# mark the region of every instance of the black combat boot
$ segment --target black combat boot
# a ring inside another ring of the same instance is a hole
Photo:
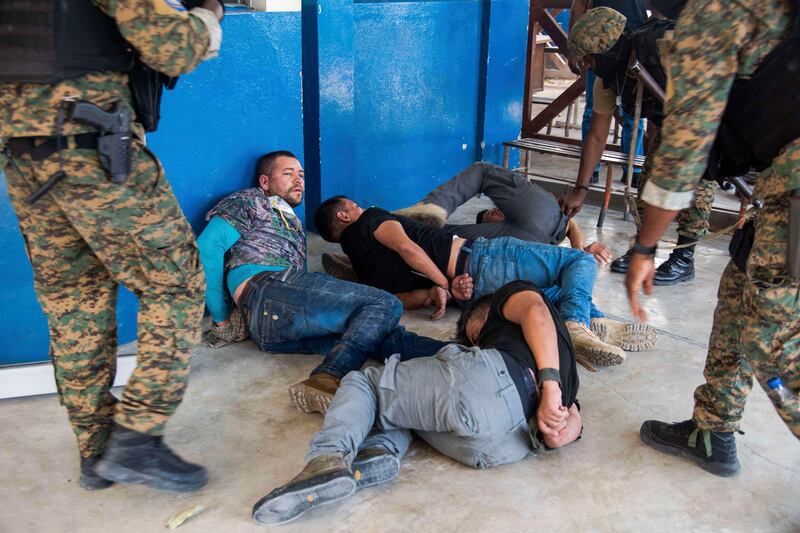
[[[625,254],[617,258],[612,261],[610,267],[611,271],[619,273],[627,273],[630,263],[632,254],[632,250],[630,248]]]
[[[718,432],[699,429],[693,420],[672,424],[650,420],[643,423],[640,430],[640,438],[647,445],[659,451],[669,454],[676,455],[689,459],[705,470],[713,474],[725,477],[737,474],[741,468],[737,457],[735,437],[733,432]]]
[[[116,426],[102,457],[95,467],[96,472],[102,477],[119,483],[144,484],[157,489],[179,492],[191,492],[199,489],[205,485],[208,479],[206,470],[201,466],[186,462],[174,453],[163,441],[163,437],[137,432],[120,426]]]
[[[79,483],[81,488],[90,491],[104,489],[113,485],[113,481],[108,480],[102,477],[95,471],[95,467],[101,456],[81,457],[80,460],[80,478]]]
[[[664,286],[673,285],[680,282],[692,280],[695,276],[694,265],[694,252],[696,240],[683,236],[679,236],[678,241],[678,245],[691,244],[690,246],[673,250],[668,259],[657,268],[653,280],[653,284],[657,286]]]

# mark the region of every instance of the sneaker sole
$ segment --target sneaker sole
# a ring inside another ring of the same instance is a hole
[[[710,463],[681,448],[677,447],[670,443],[662,440],[658,437],[650,430],[650,426],[645,421],[640,430],[640,439],[648,446],[658,451],[671,455],[682,457],[691,461],[706,471],[712,474],[723,477],[730,477],[736,475],[740,470],[740,465],[738,461],[733,465],[728,466],[718,463]]]
[[[95,471],[102,477],[110,481],[126,484],[143,484],[156,489],[165,491],[186,493],[198,490],[207,484],[208,478],[206,473],[198,474],[197,479],[193,479],[185,481],[170,480],[144,473],[115,464],[104,463],[102,459],[95,468]]]
[[[623,350],[633,352],[652,350],[655,346],[657,341],[657,333],[654,327],[647,324],[637,323],[627,324],[617,332],[609,333],[609,329],[608,324],[602,322],[592,321],[590,325],[590,329],[601,341],[621,347]]]
[[[390,455],[383,455],[370,458],[364,462],[354,461],[351,466],[353,475],[356,480],[358,490],[388,482],[398,477],[400,472],[400,463],[396,458]]]
[[[356,481],[351,477],[342,475],[337,473],[332,479],[322,480],[318,478],[307,480],[305,484],[301,482],[291,490],[272,497],[268,495],[261,499],[254,505],[252,513],[253,520],[260,525],[275,525],[288,523],[296,519],[311,508],[336,502],[351,496],[356,491]]]
[[[653,285],[658,286],[669,286],[674,285],[679,283],[694,280],[695,276],[694,272],[687,276],[682,277],[672,281],[661,281],[654,278],[653,281]]]
[[[289,393],[291,402],[296,408],[305,413],[320,413],[324,415],[329,407],[333,398],[333,395],[310,389],[303,384],[300,383],[289,386]]]

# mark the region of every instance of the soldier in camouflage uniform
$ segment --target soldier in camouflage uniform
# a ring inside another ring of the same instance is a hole
[[[674,250],[668,259],[658,267],[654,280],[654,285],[671,285],[694,278],[694,255],[695,243],[708,233],[709,219],[716,186],[715,182],[705,181],[698,184],[691,205],[679,213],[678,220],[678,244],[683,246]],[[563,210],[571,217],[578,213],[585,198],[593,169],[600,159],[611,124],[611,119],[616,108],[616,94],[610,89],[604,87],[602,78],[598,77],[588,91],[593,91],[594,103],[590,133],[584,141],[583,152],[575,188],[562,199]],[[600,7],[590,10],[581,17],[570,32],[569,41],[570,49],[576,61],[585,62],[591,70],[594,63],[593,54],[602,54],[610,50],[617,42],[625,28],[626,18],[620,13],[608,7]],[[658,146],[660,136],[658,133],[645,161],[643,172],[639,176],[637,209],[640,219],[643,213],[641,194],[650,173],[652,162],[651,155]],[[623,273],[627,271],[631,255],[630,249],[626,254],[614,260],[611,265],[611,271]]]
[[[197,342],[203,310],[204,279],[193,234],[155,155],[145,147],[142,127],[133,123],[132,168],[124,185],[110,182],[94,150],[76,145],[76,135],[94,131],[92,126],[67,120],[57,132],[56,118],[65,99],[85,100],[107,110],[118,102],[131,107],[131,97],[125,72],[95,72],[53,84],[0,83],[0,133],[5,149],[0,160],[33,269],[36,294],[49,323],[52,359],[59,396],[77,437],[81,461],[81,486],[89,490],[107,487],[114,481],[146,484],[166,490],[191,491],[207,483],[205,468],[182,461],[160,439],[167,421],[179,405],[186,387],[191,349]],[[94,1],[95,6],[114,19],[123,37],[137,49],[146,65],[172,76],[192,70],[201,60],[216,55],[221,37],[221,6],[214,0],[189,12],[181,11],[162,0]],[[137,365],[119,401],[109,392],[115,377],[117,341],[115,312],[118,285],[124,285],[139,297]],[[67,175],[52,191],[31,204],[28,197],[59,170]],[[36,147],[61,134],[64,148],[44,158],[36,157]]]
[[[796,398],[800,387],[800,281],[791,277],[787,267],[790,195],[800,187],[800,138],[788,143],[758,177],[753,196],[763,200],[765,206],[755,215],[755,239],[744,273],[731,261],[722,275],[704,374],[707,382],[696,389],[693,419],[671,425],[656,421],[646,421],[639,432],[644,442],[660,451],[687,457],[715,475],[732,475],[740,470],[734,438],[754,376],[766,390],[769,379],[780,376],[795,398],[780,402],[773,400],[776,409],[794,435],[800,438],[800,404]],[[640,319],[646,318],[637,300],[642,285],[648,293],[653,272],[652,255],[647,254],[679,210],[689,204],[705,166],[734,78],[752,74],[764,57],[788,35],[796,15],[790,0],[689,1],[678,20],[673,38],[661,42],[669,78],[661,147],[654,155],[651,178],[641,197],[647,203],[644,220],[626,281],[633,312]]]

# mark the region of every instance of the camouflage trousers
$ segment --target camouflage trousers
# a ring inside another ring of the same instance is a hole
[[[125,184],[110,183],[93,150],[75,149],[70,137],[69,148],[42,161],[32,161],[28,155],[13,157],[5,168],[9,192],[25,240],[34,275],[34,287],[40,304],[48,319],[52,358],[60,401],[66,407],[82,456],[98,455],[104,450],[113,423],[138,431],[157,435],[180,403],[186,386],[191,348],[199,342],[199,325],[203,312],[204,278],[193,233],[179,206],[158,160],[139,141],[134,142],[132,172]],[[124,285],[139,298],[137,365],[118,402],[110,392],[115,377],[117,341],[116,306],[118,285]],[[33,205],[25,199],[60,168],[68,176]]]
[[[695,240],[702,238],[709,233],[709,221],[717,185],[714,181],[702,180],[695,190],[695,194],[692,205],[680,211],[677,217],[677,231],[678,235]],[[639,220],[643,220],[645,203],[641,201],[641,195],[648,180],[652,163],[651,157],[647,157],[642,171],[639,176],[638,187],[637,208]],[[660,143],[660,135],[656,134],[652,146],[649,150],[649,154],[654,154]]]
[[[757,213],[755,240],[747,264],[747,273],[742,273],[732,262],[726,267],[719,285],[718,299],[704,372],[706,383],[696,389],[693,419],[702,428],[717,431],[732,431],[737,429],[754,376],[767,391],[767,381],[774,377],[781,377],[788,388],[800,394],[800,283],[789,278],[787,271],[789,193],[782,191],[759,191],[756,185],[756,194],[765,198],[764,208]],[[800,141],[796,141],[775,159],[772,166],[765,171],[772,183],[781,184],[781,173],[785,178],[800,173]],[[795,401],[786,406],[775,405],[776,410],[795,436],[800,438],[800,402]]]

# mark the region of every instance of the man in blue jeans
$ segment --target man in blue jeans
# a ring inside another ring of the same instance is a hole
[[[347,197],[337,196],[323,202],[315,214],[315,223],[322,237],[329,242],[339,242],[349,258],[360,281],[395,294],[408,310],[435,305],[435,311],[431,318],[441,317],[450,296],[462,302],[493,292],[505,284],[517,280],[531,280],[557,306],[570,334],[577,353],[592,363],[603,365],[617,365],[624,362],[623,337],[627,339],[652,336],[652,328],[636,324],[620,325],[618,343],[605,342],[590,330],[590,319],[604,317],[592,304],[592,293],[597,267],[593,256],[580,250],[524,241],[510,237],[464,239],[452,232],[422,224],[406,217],[394,215],[379,208],[363,209]],[[651,343],[641,343],[639,350],[653,347]]]
[[[276,151],[263,156],[256,162],[256,187],[236,192],[221,200],[207,215],[208,225],[198,239],[198,246],[207,281],[206,303],[213,320],[210,335],[216,344],[241,340],[249,336],[264,351],[288,353],[306,352],[326,354],[323,362],[311,374],[309,378],[291,386],[289,390],[293,404],[305,412],[325,412],[341,378],[350,371],[359,369],[368,358],[384,359],[394,353],[403,353],[406,358],[432,354],[445,343],[408,332],[398,325],[403,306],[395,297],[381,290],[339,280],[323,274],[306,272],[306,243],[302,225],[292,209],[302,202],[304,191],[303,169],[296,157],[288,151]],[[232,299],[236,309],[231,310],[227,296]]]
[[[531,282],[516,281],[479,300],[462,314],[459,330],[460,341],[475,348],[450,343],[434,356],[402,362],[394,355],[385,365],[346,375],[324,420],[323,429],[312,438],[303,471],[288,483],[270,492],[255,504],[252,518],[261,525],[288,523],[312,507],[344,499],[360,489],[392,480],[399,475],[401,459],[410,445],[412,430],[436,450],[472,468],[482,469],[515,462],[541,450],[540,437],[548,448],[558,448],[578,439],[582,430],[581,417],[576,400],[579,384],[574,352],[566,328],[556,309]]]

